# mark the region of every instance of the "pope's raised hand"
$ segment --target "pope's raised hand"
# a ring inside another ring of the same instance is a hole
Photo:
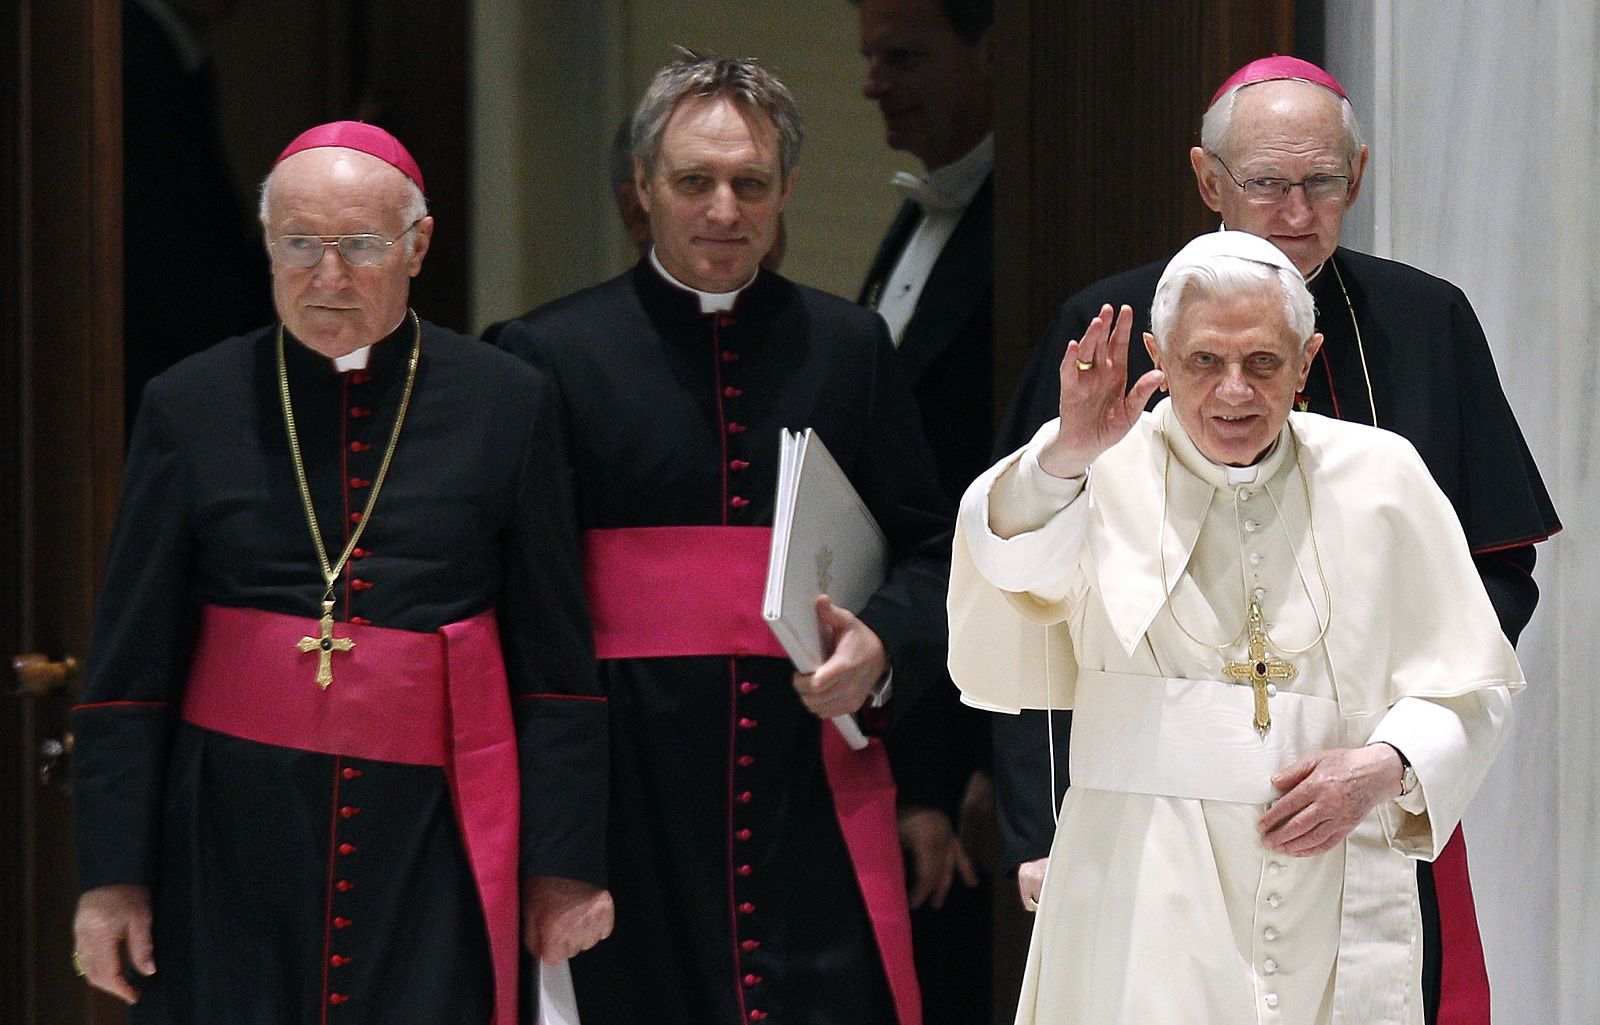
[[[1149,370],[1129,389],[1126,382],[1128,349],[1133,319],[1131,307],[1123,305],[1118,313],[1106,304],[1086,328],[1081,339],[1070,341],[1060,367],[1060,422],[1057,435],[1040,454],[1040,467],[1056,477],[1073,477],[1083,473],[1090,463],[1128,433],[1156,389],[1165,382],[1161,370]]]

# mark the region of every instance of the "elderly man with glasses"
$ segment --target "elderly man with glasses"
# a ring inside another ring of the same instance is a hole
[[[279,322],[194,355],[150,382],[134,431],[81,702],[74,713],[79,878],[75,963],[91,984],[132,1004],[134,1022],[517,1022],[520,946],[554,963],[595,944],[610,930],[611,900],[605,885],[606,706],[599,693],[553,386],[540,371],[476,341],[421,321],[406,303],[433,236],[419,167],[396,138],[372,125],[340,121],[307,131],[286,149],[263,185],[261,210]]]
[[[1474,560],[1507,637],[1514,643],[1537,604],[1534,545],[1561,529],[1558,518],[1502,389],[1482,329],[1465,295],[1453,284],[1408,266],[1340,247],[1342,221],[1358,196],[1368,156],[1352,106],[1339,82],[1319,66],[1291,57],[1269,57],[1247,64],[1222,84],[1203,117],[1200,145],[1189,152],[1201,198],[1230,227],[1266,238],[1285,253],[1304,277],[1315,302],[1317,330],[1326,338],[1294,403],[1297,408],[1396,431],[1414,444],[1462,521]],[[1068,715],[1060,712],[1052,730],[1040,712],[996,719],[997,794],[1007,861],[1018,868],[1023,903],[1037,899],[1055,826],[1054,811],[1067,784]],[[1434,865],[1418,864],[1425,932],[1424,990],[1430,1022],[1477,1023],[1488,1021],[1488,990],[1459,831]],[[1148,330],[1151,301],[1164,264],[1158,262],[1101,280],[1067,301],[1027,368],[997,442],[998,453],[1023,445],[1058,410],[1059,366],[1070,341],[1081,338],[1104,304],[1132,309],[1134,332]],[[1136,345],[1127,364],[1130,382],[1152,366]]]

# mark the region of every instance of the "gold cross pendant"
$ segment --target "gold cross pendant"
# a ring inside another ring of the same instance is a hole
[[[320,688],[325,689],[332,684],[332,655],[336,652],[349,652],[355,645],[354,640],[348,637],[336,638],[332,634],[334,623],[332,612],[334,601],[323,600],[323,614],[320,621],[320,637],[302,637],[297,643],[298,651],[305,652],[318,651],[318,663],[316,681]]]
[[[1240,684],[1249,683],[1254,690],[1254,709],[1253,724],[1258,734],[1264,738],[1271,726],[1267,689],[1270,681],[1290,679],[1296,674],[1298,669],[1290,663],[1266,655],[1266,644],[1262,613],[1258,600],[1252,597],[1249,602],[1247,618],[1249,661],[1225,663],[1223,672]]]

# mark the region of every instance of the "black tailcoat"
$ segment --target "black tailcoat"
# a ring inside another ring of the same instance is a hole
[[[780,429],[814,427],[884,529],[895,555],[890,579],[859,615],[884,640],[895,670],[893,708],[914,707],[941,665],[950,519],[881,319],[846,302],[762,270],[728,315],[701,315],[697,299],[642,263],[624,275],[538,309],[502,328],[499,344],[549,370],[561,393],[580,529],[772,524]],[[602,661],[612,723],[611,865],[617,916],[614,937],[572,963],[584,1025],[704,1025],[885,1022],[894,1018],[862,901],[844,847],[819,753],[820,721],[800,704],[786,659],[684,657]]]
[[[273,329],[263,329],[188,358],[150,383],[134,432],[81,705],[73,714],[80,885],[135,883],[153,887],[156,974],[133,1013],[136,1023],[488,1022],[492,989],[483,919],[442,769],[325,755],[253,743],[178,720],[197,608],[205,603],[316,618],[324,588],[294,476],[278,391]],[[386,482],[360,545],[336,587],[338,620],[423,632],[497,608],[522,762],[522,874],[564,876],[604,884],[605,735],[552,385],[534,369],[469,339],[426,324],[415,390]],[[330,558],[341,552],[379,469],[403,388],[413,335],[409,320],[372,350],[368,370],[337,374],[330,361],[287,339],[286,361],[308,482]]]
[[[1498,379],[1487,340],[1465,294],[1453,284],[1403,264],[1339,248],[1310,285],[1324,344],[1313,363],[1302,399],[1311,411],[1389,429],[1411,440],[1460,518],[1478,569],[1507,637],[1514,643],[1533,613],[1539,594],[1533,578],[1534,546],[1562,527]],[[1015,394],[995,448],[997,457],[1027,443],[1039,426],[1058,415],[1060,365],[1069,341],[1078,338],[1103,304],[1130,306],[1135,314],[1128,369],[1130,382],[1153,366],[1142,343],[1156,286],[1166,260],[1103,279],[1068,300],[1034,353]],[[1026,712],[1019,716],[995,716],[996,780],[1003,846],[1010,865],[1048,855],[1054,827],[1050,794],[1050,751],[1043,712]],[[1065,790],[1070,713],[1058,713],[1055,729],[1056,806]],[[1421,865],[1425,918],[1432,910],[1431,877]],[[1437,993],[1434,974],[1424,985],[1431,1005]],[[1436,964],[1437,942],[1424,944],[1430,964]]]
[[[911,385],[944,491],[956,503],[968,484],[990,464],[994,438],[993,309],[993,174],[974,195],[933,265],[897,349]],[[958,881],[939,910],[928,904],[912,912],[913,930],[928,1025],[975,1021],[987,1016],[990,1002],[990,880],[982,879],[974,891]],[[955,685],[946,679],[943,686],[911,712],[893,754],[901,805],[939,808],[958,824],[962,796],[972,772],[989,765],[989,717],[960,703]],[[873,307],[923,215],[922,207],[909,200],[903,204],[879,248],[857,301]]]

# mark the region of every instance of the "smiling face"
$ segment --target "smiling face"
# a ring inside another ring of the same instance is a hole
[[[794,174],[786,182],[781,174],[777,131],[770,118],[761,113],[747,115],[730,99],[691,96],[680,102],[669,118],[650,177],[636,161],[635,180],[639,198],[648,214],[656,255],[667,270],[682,283],[705,292],[729,292],[746,285],[777,238],[782,210],[791,192]]]
[[[889,147],[911,153],[933,171],[965,155],[993,128],[993,28],[969,44],[955,32],[936,0],[862,0],[859,16],[861,54],[867,59],[867,78],[862,90],[867,99],[877,102],[884,119]]]
[[[413,231],[410,252],[404,239],[390,249],[385,261],[373,266],[351,267],[334,247],[326,247],[319,262],[310,269],[272,262],[274,305],[287,330],[306,346],[326,356],[337,357],[381,340],[401,322],[407,306],[410,279],[419,272],[431,238],[433,219],[425,216]],[[404,175],[393,166],[368,154],[336,146],[301,151],[287,158],[273,171],[267,193],[265,232],[268,240],[285,235],[339,235],[369,233],[396,240],[407,230],[406,207],[410,195]]]
[[[1326,89],[1300,80],[1267,81],[1241,89],[1236,96],[1226,136],[1218,154],[1240,181],[1255,178],[1281,178],[1295,183],[1320,174],[1349,176],[1350,185],[1347,196],[1309,203],[1302,188],[1292,188],[1287,196],[1275,203],[1251,203],[1218,160],[1199,146],[1191,150],[1191,162],[1202,198],[1211,209],[1220,213],[1225,227],[1246,231],[1271,241],[1291,259],[1302,274],[1310,274],[1330,256],[1339,243],[1343,217],[1357,199],[1367,157],[1365,146],[1351,160],[1338,97]]]
[[[1222,298],[1205,295],[1186,296],[1171,337],[1163,346],[1147,333],[1145,342],[1157,367],[1164,371],[1175,414],[1200,451],[1214,462],[1241,467],[1256,462],[1273,444],[1290,412],[1296,393],[1304,387],[1311,362],[1323,338],[1315,333],[1303,348],[1290,325],[1276,281],[1259,288]]]

